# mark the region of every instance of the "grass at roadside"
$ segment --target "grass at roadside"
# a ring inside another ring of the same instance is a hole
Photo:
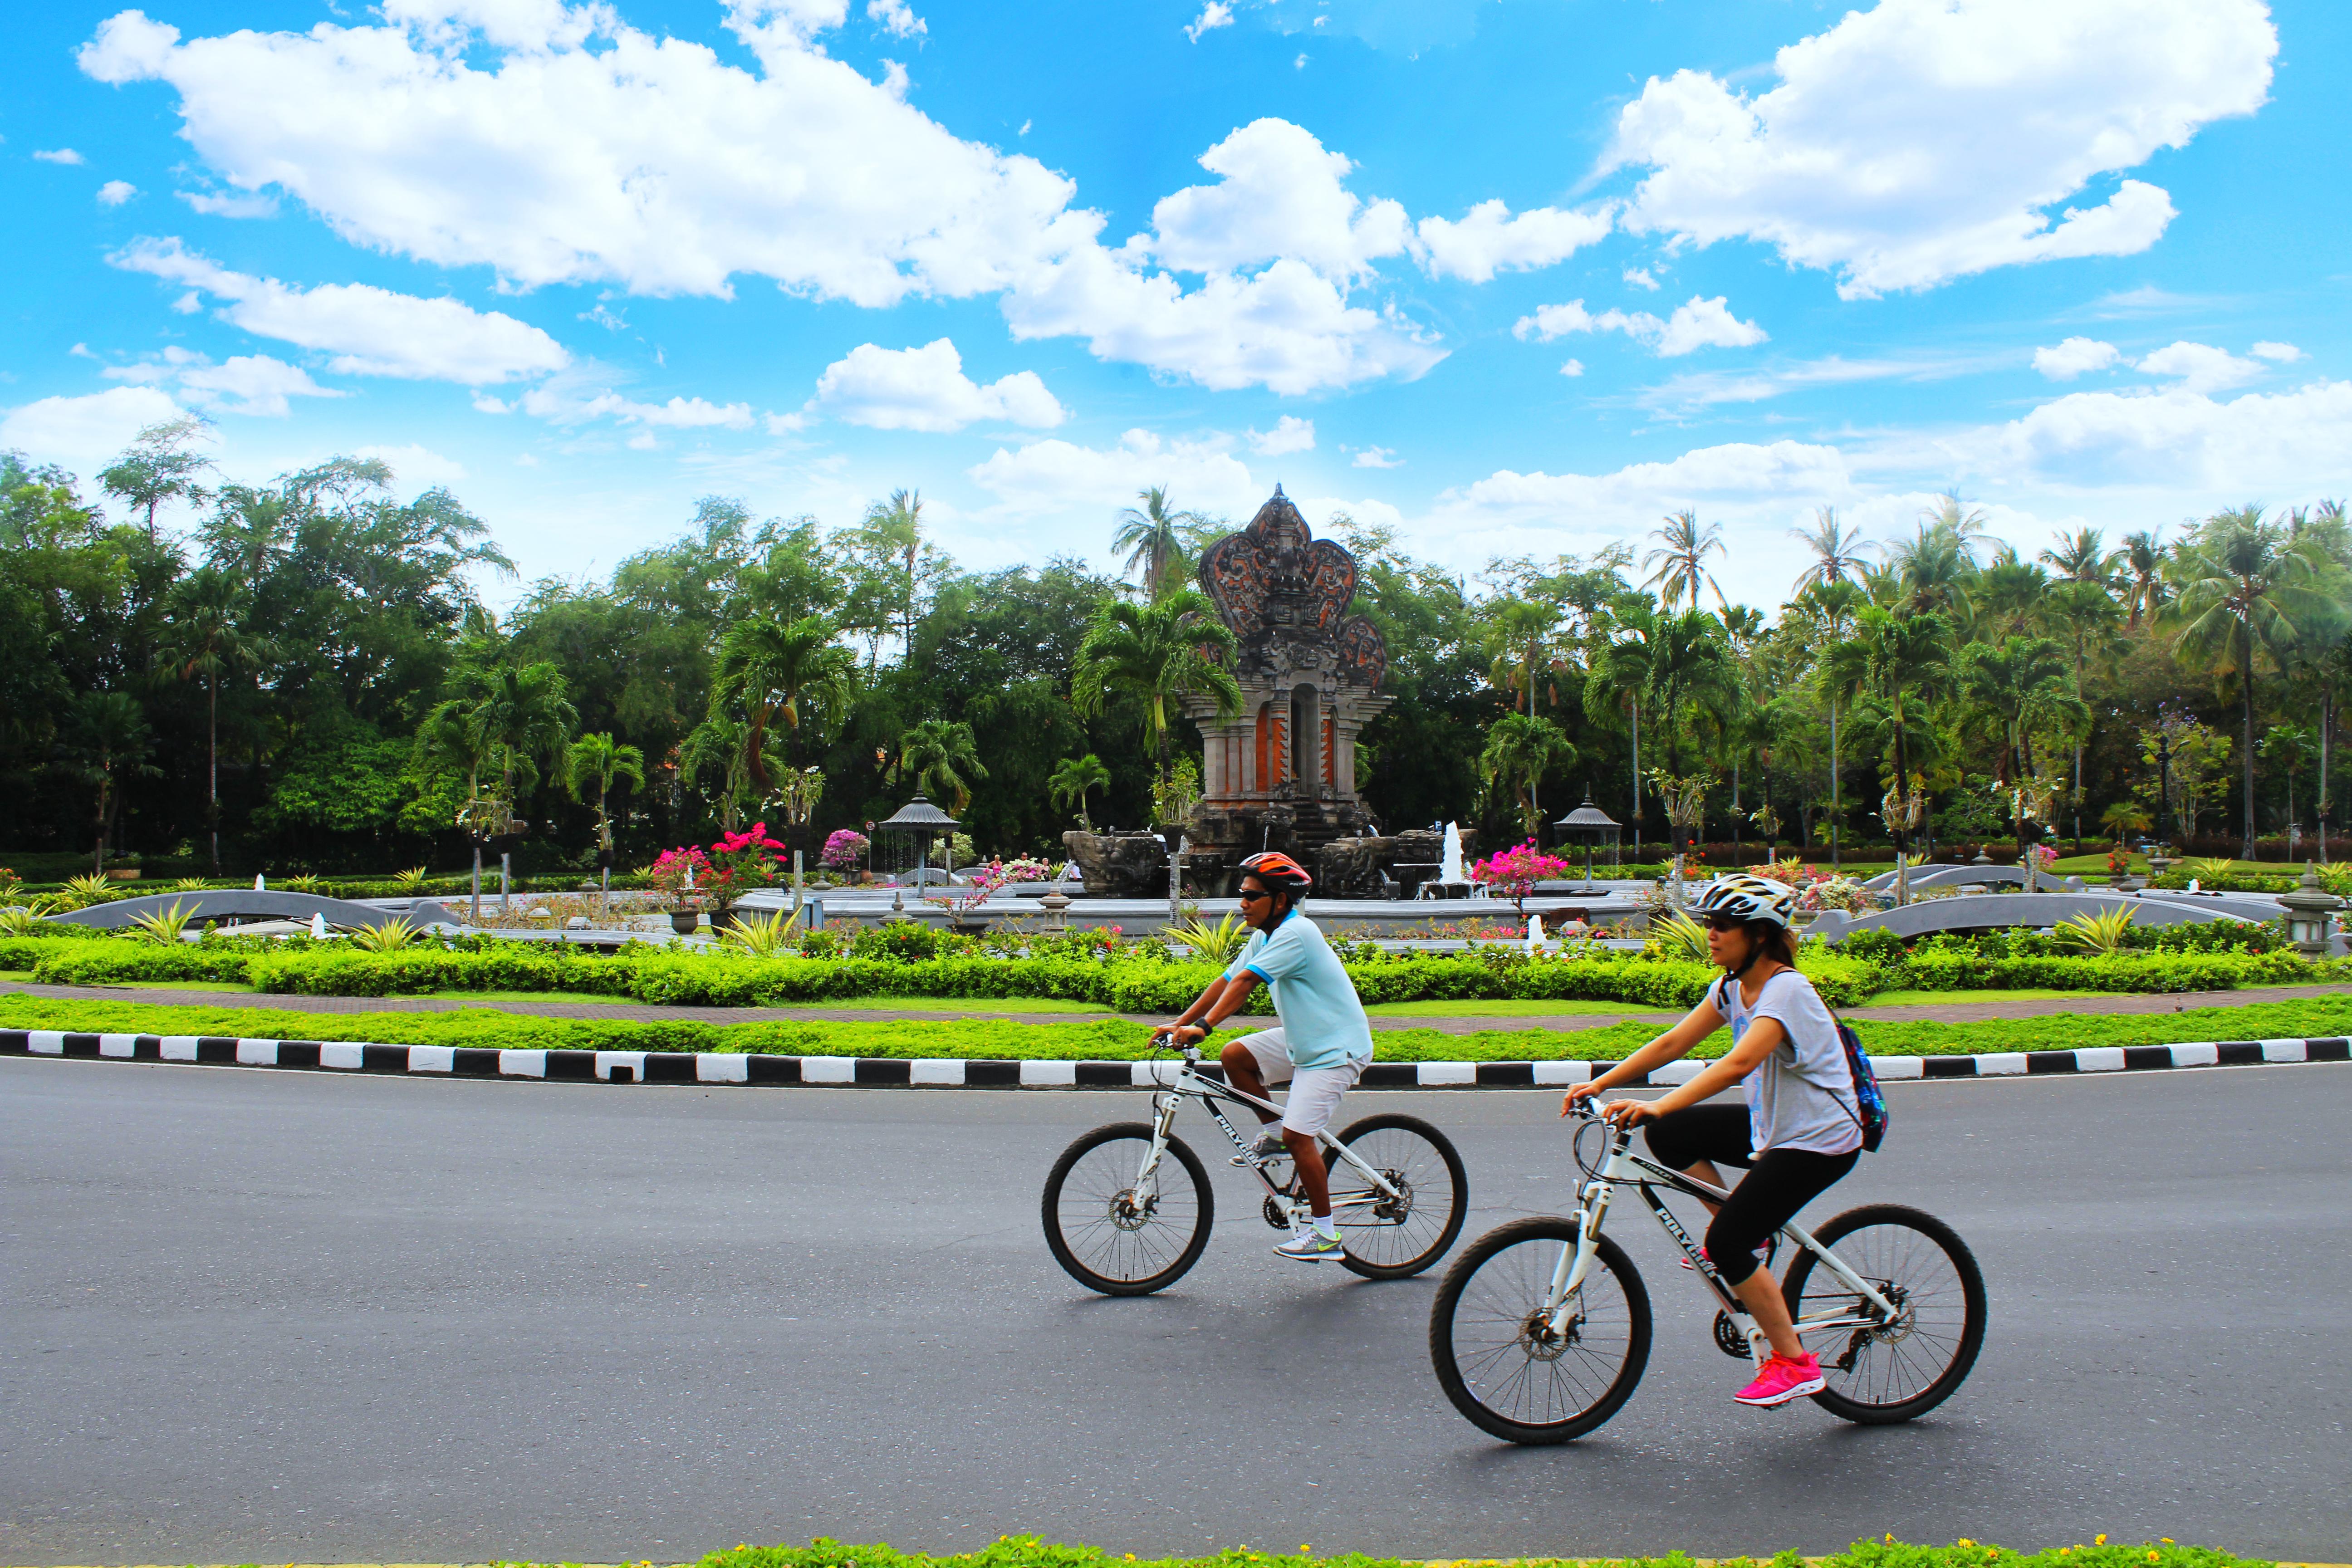
[[[1365,1010],[1372,1017],[1491,1017],[1621,1016],[1633,1014],[1659,1017],[1680,1016],[1680,1010],[1665,1011],[1637,1003],[1571,1000],[1457,999],[1370,1005]]]
[[[1857,1005],[1863,1009],[1926,1005],[1978,1005],[1992,1002],[2088,998],[2107,994],[2096,992],[2043,989],[2021,989],[1999,991],[1904,990],[1882,992]]]
[[[982,1019],[928,1021],[766,1021],[731,1025],[540,1017],[473,1008],[435,1013],[315,1014],[274,1008],[51,999],[0,992],[0,1028],[341,1040],[515,1048],[738,1051],[887,1058],[1132,1060],[1150,1057],[1146,1026],[1115,1018],[1039,1025]],[[1852,1020],[1867,1048],[1877,1055],[1943,1055],[2352,1034],[2352,994],[2157,1015],[2069,1016],[1958,1024]],[[1622,1059],[1657,1033],[1655,1020],[1640,1020],[1577,1031],[1524,1029],[1449,1034],[1433,1029],[1384,1029],[1376,1036],[1376,1058],[1383,1061]],[[1720,1032],[1695,1055],[1719,1055],[1728,1037]]]

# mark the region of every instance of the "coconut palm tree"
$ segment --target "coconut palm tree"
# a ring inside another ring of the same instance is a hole
[[[2161,529],[2125,534],[2120,552],[2122,568],[2126,574],[2123,601],[2129,613],[2127,630],[2137,631],[2144,616],[2150,616],[2162,608],[2169,594],[2162,572],[2168,553],[2161,541]]]
[[[2185,624],[2174,643],[2180,658],[2238,680],[2243,724],[2243,857],[2254,858],[2256,832],[2253,800],[2254,690],[2257,656],[2266,652],[2275,659],[2303,637],[2302,625],[2322,626],[2335,618],[2335,605],[2320,586],[2320,572],[2308,556],[2287,548],[2283,529],[2263,518],[2261,507],[2251,505],[2212,515],[2181,552],[2180,616]]]
[[[1072,679],[1072,703],[1082,718],[1101,714],[1116,696],[1130,696],[1142,702],[1147,740],[1158,772],[1165,774],[1171,706],[1185,696],[1207,699],[1222,718],[1239,712],[1242,691],[1227,666],[1238,642],[1204,594],[1190,588],[1177,590],[1149,605],[1106,598],[1076,650]]]
[[[1973,556],[1973,542],[1988,532],[1990,517],[1981,509],[1969,506],[1955,489],[1939,493],[1936,504],[1920,510],[1919,517],[1923,531],[1942,533],[1959,542]]]
[[[1860,583],[1851,581],[1811,584],[1799,595],[1793,607],[1820,629],[1811,646],[1826,649],[1850,637],[1860,612],[1869,601]],[[1829,710],[1831,807],[1830,817],[1833,868],[1842,868],[1842,767],[1839,722],[1843,699],[1851,693],[1833,684],[1823,682]]]
[[[1118,529],[1113,540],[1113,550],[1123,554],[1126,570],[1138,574],[1148,597],[1156,600],[1182,583],[1188,552],[1188,534],[1205,521],[1196,512],[1170,509],[1166,486],[1153,486],[1138,492],[1139,505],[1123,509],[1118,517]]]
[[[1523,831],[1532,839],[1538,834],[1543,819],[1538,795],[1541,781],[1553,768],[1573,766],[1578,751],[1552,721],[1515,712],[1503,715],[1489,728],[1480,763],[1481,775],[1490,787],[1504,784],[1513,791]]]
[[[592,803],[598,820],[598,847],[608,857],[614,846],[606,798],[616,783],[626,782],[633,790],[644,787],[643,753],[639,747],[618,742],[609,731],[583,735],[571,745],[564,757],[564,784],[576,800]]]
[[[1891,759],[1896,789],[1906,788],[1913,772],[1932,761],[1936,740],[1928,713],[1951,685],[1949,625],[1936,613],[1899,614],[1874,606],[1858,612],[1854,636],[1823,652],[1822,677],[1833,689],[1859,694],[1868,700],[1854,712],[1857,723],[1867,738],[1879,742]],[[1908,825],[1889,824],[1899,847],[1907,850]]]
[[[1692,510],[1669,514],[1652,536],[1662,547],[1643,557],[1642,566],[1657,568],[1643,585],[1654,588],[1669,610],[1687,598],[1694,610],[1701,584],[1715,593],[1720,607],[1728,607],[1719,586],[1703,564],[1709,554],[1725,555],[1720,524],[1700,524]]]
[[[206,686],[208,782],[206,816],[210,861],[215,876],[219,874],[218,700],[221,677],[234,668],[252,669],[261,662],[268,647],[265,640],[247,636],[242,629],[251,616],[252,596],[249,585],[217,567],[206,566],[192,573],[173,587],[165,604],[169,619],[164,646],[171,675],[181,681],[202,678]]]
[[[1940,522],[1931,525],[1923,522],[1912,539],[1895,542],[1890,548],[1890,563],[1901,585],[1903,607],[1912,614],[1937,614],[1956,626],[1964,626],[1973,618],[1979,570],[1969,534]]]
[[[1074,807],[1082,831],[1091,834],[1093,830],[1085,798],[1094,789],[1108,789],[1112,781],[1110,772],[1096,753],[1088,752],[1082,756],[1065,759],[1057,764],[1047,781],[1050,795],[1057,805],[1066,810]]]
[[[954,814],[961,816],[971,800],[970,780],[987,778],[988,771],[979,759],[973,732],[968,724],[939,719],[923,721],[901,735],[898,758],[887,774],[892,784],[911,773],[918,793],[953,803]]]
[[[2013,547],[2003,546],[1979,574],[1972,589],[1972,600],[1981,620],[1991,622],[2001,636],[2016,636],[2044,615],[2051,585],[2049,575],[2042,566],[2023,561]]]
[[[1796,580],[1795,590],[1801,593],[1809,586],[1838,584],[1851,575],[1859,575],[1864,566],[1860,552],[1864,546],[1860,529],[1844,530],[1833,507],[1822,507],[1816,510],[1814,525],[1810,529],[1790,529],[1790,535],[1803,541],[1815,555],[1814,563]]]
[[[1497,601],[1491,606],[1486,634],[1486,645],[1494,657],[1489,678],[1493,685],[1507,690],[1515,689],[1523,695],[1527,715],[1533,717],[1538,668],[1546,662],[1562,616],[1558,606],[1539,601],[1514,597]]]
[[[2071,537],[2060,533],[2053,546],[2042,552],[2038,559],[2067,581],[2095,584],[2107,592],[2116,587],[2116,570],[2126,555],[2125,550],[2106,551],[2101,531],[2092,528],[2083,528]]]
[[[854,654],[835,641],[839,627],[824,616],[811,615],[789,622],[757,615],[730,625],[722,638],[711,697],[712,711],[740,711],[744,719],[747,779],[754,793],[766,795],[773,782],[765,764],[769,731],[781,720],[796,740],[807,721],[822,736],[839,726],[854,700],[856,675]]]
[[[2088,724],[2089,709],[2074,691],[2063,646],[2053,638],[2010,637],[1997,647],[1977,641],[1962,648],[1957,661],[1957,685],[1961,695],[2000,724],[2001,746],[1995,763],[1995,778],[2001,784],[2015,785],[2034,773],[2031,737],[2035,731],[2076,733]],[[2024,854],[2023,811],[2012,810],[2012,828],[2021,861]]]

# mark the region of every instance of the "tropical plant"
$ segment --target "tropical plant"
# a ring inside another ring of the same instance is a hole
[[[572,743],[564,757],[564,782],[575,799],[586,801],[593,787],[593,804],[597,816],[599,849],[608,856],[614,849],[614,840],[606,797],[615,783],[625,781],[633,788],[644,787],[643,753],[638,747],[617,742],[610,731],[584,734]],[[417,868],[417,881],[423,879],[423,868]]]
[[[536,661],[525,664],[506,663],[475,674],[466,682],[473,706],[467,721],[488,743],[501,773],[501,798],[511,807],[519,804],[518,773],[526,774],[529,783],[536,783],[535,763],[543,760],[559,765],[564,748],[578,722],[577,713],[568,700],[566,679],[551,661]]]
[[[2124,602],[2128,613],[2128,629],[2137,631],[2144,618],[2154,616],[2167,603],[2170,595],[2162,572],[2168,554],[2158,529],[2125,534],[2120,553],[2125,577]]]
[[[765,915],[739,913],[730,924],[721,927],[719,933],[720,948],[762,958],[779,956],[797,949],[803,913],[797,910],[788,912],[780,910]]]
[[[893,784],[910,774],[918,793],[951,803],[955,814],[961,816],[969,806],[971,779],[986,779],[989,771],[981,762],[971,725],[937,718],[920,722],[901,735],[898,760],[891,764],[887,776]]]
[[[2253,795],[2255,660],[2262,652],[2275,658],[2302,638],[2305,625],[2315,629],[2336,619],[2336,608],[2321,586],[2319,570],[2306,554],[2286,548],[2283,530],[2263,519],[2260,507],[2247,506],[2211,516],[2179,557],[2183,578],[2179,612],[2185,624],[2174,645],[2181,658],[2237,679],[2242,714],[2243,769],[2243,859],[2253,860],[2256,834]]]
[[[2131,801],[2116,801],[2105,809],[2100,820],[2101,828],[2112,835],[2118,846],[2122,845],[2130,834],[2147,832],[2152,825],[2149,814],[2141,806]]]
[[[1655,569],[1643,585],[1654,589],[1670,612],[1686,598],[1692,610],[1696,609],[1699,588],[1703,584],[1716,594],[1719,607],[1728,608],[1721,589],[1704,565],[1708,554],[1725,554],[1720,524],[1701,524],[1690,510],[1670,513],[1651,535],[1661,546],[1643,557],[1642,566]]]
[[[1532,840],[1489,857],[1469,868],[1470,879],[1511,899],[1517,912],[1524,917],[1524,903],[1538,881],[1568,877],[1573,869],[1566,860],[1538,849]]]
[[[205,681],[207,741],[207,828],[211,866],[219,872],[219,698],[222,677],[234,669],[257,668],[270,652],[267,642],[244,631],[254,609],[251,586],[218,567],[205,566],[174,585],[167,601],[170,628],[164,647],[173,674],[181,681],[200,678]]]
[[[211,458],[194,448],[195,442],[211,438],[211,421],[199,414],[186,414],[141,428],[131,447],[98,476],[101,488],[136,510],[142,510],[150,545],[156,542],[155,513],[162,503],[174,499],[199,505],[211,495],[197,477],[214,466]]]
[[[2021,856],[2024,848],[2023,782],[2036,773],[2032,750],[2034,734],[2074,734],[2088,725],[2089,709],[2074,692],[2062,647],[2054,639],[2011,637],[1995,649],[1980,642],[1969,644],[1959,654],[1958,686],[1962,695],[2000,722],[2001,744],[1995,760],[1995,780],[2011,788],[2013,801],[2021,803],[2011,815],[2013,833]]]
[[[642,869],[641,876],[671,909],[682,912],[694,907],[693,900],[708,891],[710,866],[705,852],[696,845],[663,851],[653,864]]]
[[[1854,637],[1824,651],[1821,660],[1823,679],[1834,690],[1860,693],[1869,700],[1854,710],[1854,723],[1888,760],[1887,776],[1898,785],[1931,760],[1939,742],[1927,720],[1928,708],[1950,688],[1950,639],[1947,623],[1936,614],[1900,614],[1874,606],[1858,612]],[[1909,823],[1889,824],[1899,847],[1907,848]]]
[[[208,889],[209,885],[205,879],[199,878],[183,878],[174,879],[172,890],[181,892],[202,892]]]
[[[1488,679],[1496,689],[1517,691],[1524,700],[1526,715],[1533,717],[1538,669],[1549,660],[1554,637],[1562,617],[1558,606],[1539,601],[1508,597],[1491,607],[1485,640],[1494,657]]]
[[[845,872],[855,870],[866,858],[870,846],[867,837],[853,829],[842,828],[835,830],[827,837],[819,857],[819,864],[828,869]]]
[[[395,886],[404,889],[415,889],[422,887],[427,879],[427,867],[420,865],[394,873],[391,880]]]
[[[300,873],[282,879],[278,885],[288,891],[315,895],[323,893],[325,885],[320,877],[312,873]]]
[[[1510,790],[1521,828],[1531,839],[1539,832],[1543,818],[1538,792],[1544,777],[1554,769],[1573,766],[1578,751],[1552,721],[1514,712],[1503,715],[1490,726],[1479,763],[1480,774],[1490,789],[1498,785]]]
[[[1190,757],[1181,757],[1154,778],[1151,788],[1154,824],[1164,826],[1180,826],[1187,823],[1201,796],[1201,780],[1198,767]]]
[[[42,913],[34,908],[21,905],[0,906],[0,937],[23,938],[33,935],[41,924]]]
[[[134,777],[159,773],[144,761],[154,747],[154,738],[138,701],[126,691],[87,691],[75,700],[71,711],[75,754],[80,764],[81,777],[95,789],[93,872],[102,872],[107,847],[114,834],[125,785]]]
[[[2235,868],[2233,863],[2228,857],[2210,857],[2192,859],[2187,863],[2187,868],[2191,875],[2200,879],[2216,879],[2231,876]]]
[[[1228,965],[1237,956],[1250,935],[1250,930],[1236,912],[1213,923],[1197,917],[1164,927],[1162,935],[1189,948],[1195,962]]]
[[[100,873],[91,873],[68,879],[63,885],[63,895],[77,909],[111,900],[118,895],[119,887]]]
[[[823,740],[845,723],[856,689],[854,654],[836,641],[839,626],[823,616],[810,615],[788,623],[771,616],[753,616],[730,626],[722,638],[711,696],[712,713],[740,713],[742,719],[745,776],[753,793],[765,796],[774,786],[768,765],[770,731],[780,720],[794,740],[802,733],[804,721]]]
[[[1652,914],[1649,924],[1649,937],[1662,951],[1670,956],[1707,962],[1711,957],[1706,926],[1689,916],[1677,911],[1669,910]]]
[[[361,926],[348,933],[347,940],[352,946],[363,952],[390,952],[406,947],[421,934],[421,928],[404,917],[372,926]]]
[[[1100,605],[1076,651],[1072,678],[1072,703],[1082,719],[1103,713],[1114,698],[1127,696],[1141,703],[1147,740],[1157,771],[1165,773],[1171,706],[1188,699],[1202,702],[1220,716],[1229,718],[1240,710],[1241,691],[1228,667],[1238,643],[1206,595],[1194,589],[1181,589],[1149,605],[1108,599]]]
[[[1138,492],[1139,506],[1125,508],[1118,515],[1118,527],[1113,541],[1113,551],[1121,555],[1126,571],[1139,578],[1148,598],[1157,600],[1182,583],[1186,563],[1186,531],[1203,521],[1196,513],[1170,508],[1166,486],[1153,486]]]
[[[1094,752],[1078,757],[1066,758],[1056,765],[1048,781],[1048,792],[1056,806],[1067,810],[1074,806],[1082,831],[1091,834],[1094,830],[1085,804],[1087,794],[1096,789],[1108,789],[1112,781],[1109,770]]]
[[[1811,529],[1791,528],[1789,533],[1803,542],[1814,553],[1814,562],[1797,578],[1795,587],[1799,594],[1810,587],[1827,587],[1843,584],[1850,574],[1858,575],[1864,565],[1859,552],[1864,547],[1860,528],[1843,529],[1833,507],[1818,508]]]
[[[131,918],[131,924],[142,941],[162,944],[178,944],[192,917],[184,901],[176,900],[169,905]]]
[[[2126,933],[2132,924],[2134,911],[2128,908],[2116,908],[2096,912],[2084,912],[2056,922],[2052,929],[2052,939],[2063,946],[2073,947],[2101,954],[2113,954],[2122,952],[2126,944]]]

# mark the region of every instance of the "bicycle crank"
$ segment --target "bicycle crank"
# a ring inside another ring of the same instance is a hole
[[[1713,1322],[1713,1339],[1716,1346],[1727,1355],[1738,1361],[1747,1362],[1751,1359],[1745,1329],[1740,1328],[1729,1313],[1719,1310]]]

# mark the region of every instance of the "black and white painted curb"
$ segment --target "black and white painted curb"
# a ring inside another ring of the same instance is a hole
[[[0,1030],[0,1056],[57,1057],[323,1071],[625,1083],[1005,1089],[1126,1089],[1156,1087],[1175,1074],[1177,1062],[885,1058],[761,1054],[516,1049],[234,1037]],[[2075,1074],[2352,1060],[2352,1042],[2339,1037],[2273,1039],[1975,1055],[1871,1058],[1878,1077],[1886,1080]],[[1373,1063],[1359,1083],[1365,1089],[1517,1088],[1578,1085],[1617,1065],[1611,1061]],[[1685,1059],[1646,1074],[1650,1087],[1681,1084],[1708,1064]],[[1200,1070],[1221,1077],[1213,1063]]]

